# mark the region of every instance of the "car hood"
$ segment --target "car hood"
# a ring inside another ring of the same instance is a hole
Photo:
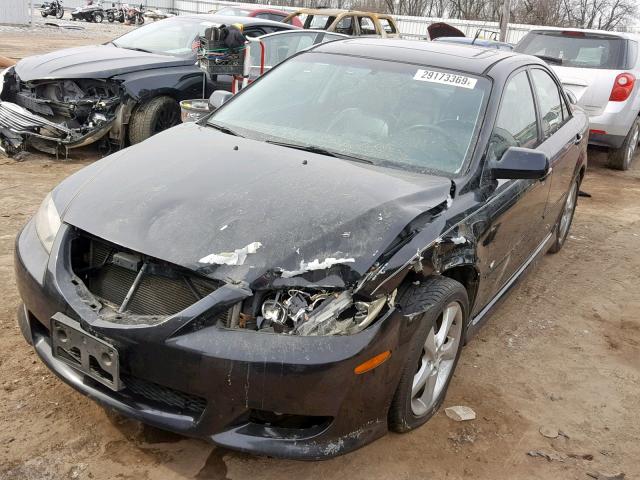
[[[113,243],[199,272],[210,277],[234,283],[259,284],[343,286],[361,277],[412,219],[434,207],[446,205],[451,185],[450,179],[347,161],[224,134],[216,130],[190,123],[173,128],[92,165],[86,174],[81,171],[60,186],[54,198],[65,222]],[[240,257],[235,264],[217,264],[215,259],[236,253]]]
[[[65,49],[26,58],[17,63],[15,70],[21,81],[28,81],[50,79],[92,78],[99,79],[109,78],[116,75],[155,68],[169,67],[195,64],[195,59],[141,52],[109,45],[94,45]]]

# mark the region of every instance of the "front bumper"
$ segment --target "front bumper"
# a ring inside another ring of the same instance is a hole
[[[24,306],[19,315],[21,330],[46,365],[69,385],[100,403],[130,417],[160,428],[203,439],[233,449],[272,456],[303,459],[323,459],[351,451],[385,434],[387,430],[387,413],[415,326],[393,308],[372,326],[356,335],[329,337],[303,337],[224,329],[214,326],[182,335],[177,331],[205,309],[237,301],[235,288],[224,286],[185,310],[154,326],[124,325],[103,321],[78,291],[65,247],[74,230],[66,224],[61,228],[50,256],[42,249],[31,221],[18,236],[15,253],[16,278]],[[51,356],[50,319],[58,311],[80,322],[84,330],[109,341],[118,349],[126,387],[116,393]],[[195,397],[203,400],[203,410],[195,413],[162,401],[162,395]],[[354,375],[354,367],[386,349],[392,352],[390,359],[375,369],[362,375]],[[154,392],[148,395],[133,386],[141,382]],[[278,420],[286,417],[284,425]]]
[[[52,122],[41,116],[32,113],[28,110],[14,103],[0,100],[0,146],[7,153],[12,154],[24,149],[25,144],[30,141],[41,141],[52,146],[43,148],[47,151],[56,152],[59,146],[67,150],[86,146],[104,137],[110,130],[114,122],[115,118],[101,124],[86,133],[80,134],[68,128],[64,125]]]

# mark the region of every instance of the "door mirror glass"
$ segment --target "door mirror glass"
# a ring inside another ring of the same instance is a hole
[[[215,90],[211,95],[209,99],[209,104],[212,110],[219,108],[234,95],[230,92],[225,90]]]
[[[566,95],[572,105],[577,105],[578,101],[576,96],[572,91],[568,89],[564,89]]]
[[[490,167],[492,178],[497,179],[543,179],[549,172],[549,161],[547,155],[537,150],[518,147],[510,147],[505,152],[500,160],[494,160]]]

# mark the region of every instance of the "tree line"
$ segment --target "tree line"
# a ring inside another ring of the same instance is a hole
[[[636,0],[511,0],[508,22],[539,25],[608,30],[615,30],[638,23],[637,16],[640,12],[640,2]],[[400,15],[436,17],[499,22],[502,16],[503,0],[272,0],[267,2],[276,5],[313,8],[318,7],[346,8]],[[259,0],[247,0],[252,3]]]

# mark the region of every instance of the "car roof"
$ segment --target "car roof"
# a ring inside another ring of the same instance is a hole
[[[522,63],[545,63],[535,57],[514,53],[510,51],[459,44],[414,40],[367,38],[353,38],[319,45],[311,50],[319,52],[366,57],[376,59],[437,66],[448,69],[465,71],[474,74],[482,74],[493,65],[502,60],[515,57],[522,58]]]
[[[304,15],[311,15],[335,17],[347,13],[351,14],[369,16],[383,18],[388,18],[390,15],[380,13],[363,11],[357,10],[337,9],[321,8],[303,8],[291,13],[298,15],[306,14]]]
[[[190,15],[184,15],[170,18],[177,19],[190,19],[202,21],[209,21],[214,23],[227,24],[225,25],[236,23],[244,25],[256,25],[273,26],[284,29],[298,29],[300,28],[289,24],[285,24],[281,22],[253,17],[225,15],[207,14],[192,14]]]
[[[598,34],[622,38],[628,39],[639,40],[640,36],[636,34],[625,32],[611,31],[592,29],[567,28],[555,27],[536,27],[531,30],[531,32],[555,32],[559,31],[578,32],[587,33]]]

